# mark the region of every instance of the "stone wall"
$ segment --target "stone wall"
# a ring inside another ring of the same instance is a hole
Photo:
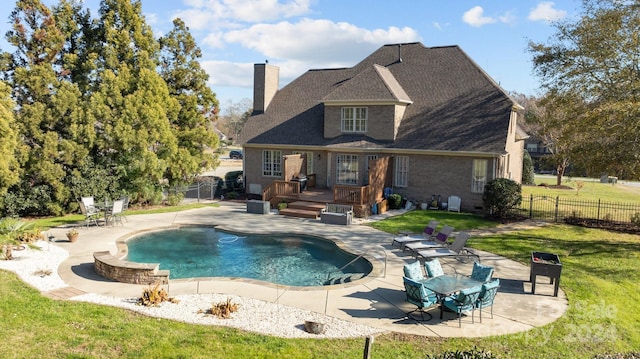
[[[159,264],[155,263],[136,263],[122,260],[115,257],[108,251],[103,251],[99,252],[94,252],[94,265],[96,273],[106,278],[124,283],[137,284],[155,284],[159,282],[162,284],[168,284],[169,274],[169,270],[159,270]]]

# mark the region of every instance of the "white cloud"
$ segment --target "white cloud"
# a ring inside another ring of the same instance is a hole
[[[272,59],[288,59],[294,61],[306,61],[316,63],[322,67],[345,66],[352,66],[354,61],[359,60],[383,44],[392,43],[420,41],[420,37],[414,29],[407,27],[402,28],[394,27],[370,30],[357,27],[351,24],[342,22],[338,23],[328,20],[318,20],[305,18],[296,23],[282,22],[275,24],[257,24],[245,29],[232,31],[225,34],[224,41],[231,43],[237,43],[245,47],[259,52]]]
[[[222,39],[223,33],[219,32],[213,32],[215,33],[210,33],[203,38],[202,43],[212,48],[222,48],[224,47],[224,43]]]
[[[563,18],[567,15],[567,11],[554,9],[555,3],[551,2],[540,2],[529,14],[528,19],[532,21],[555,21],[559,20]]]
[[[517,18],[513,10],[509,11],[508,11],[498,17],[500,21],[501,22],[507,24],[512,24],[516,23],[517,19]]]
[[[495,23],[497,20],[491,17],[483,16],[484,11],[482,7],[478,6],[475,6],[463,14],[462,18],[464,22],[474,27],[479,27],[488,24]]]
[[[310,0],[290,0],[282,2],[278,0],[188,0],[184,3],[192,8],[177,12],[173,16],[182,18],[192,29],[207,29],[213,27],[222,28],[221,22],[225,23],[242,22],[255,23],[267,21],[273,21],[278,19],[304,15],[310,13]]]
[[[228,86],[252,88],[253,86],[253,63],[237,63],[226,61],[201,61],[200,64],[203,69],[209,74],[211,74],[208,83],[212,86]]]

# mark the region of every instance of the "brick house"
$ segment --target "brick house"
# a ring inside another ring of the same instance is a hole
[[[291,181],[300,173],[307,175],[316,187],[330,189],[346,186],[362,188],[375,185],[375,191],[368,192],[369,201],[378,199],[384,186],[413,200],[427,200],[438,194],[444,199],[451,195],[461,196],[463,211],[477,211],[482,209],[482,194],[485,182],[494,178],[508,178],[521,182],[525,133],[517,123],[523,118],[523,109],[471,59],[458,46],[426,47],[420,43],[386,44],[351,68],[310,70],[279,90],[279,67],[264,63],[254,65],[254,109],[240,136],[244,152],[244,170],[246,191],[260,194],[275,181]]]

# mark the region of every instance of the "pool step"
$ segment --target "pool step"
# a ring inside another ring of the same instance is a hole
[[[325,281],[324,285],[331,285],[348,283],[362,278],[366,275],[363,273],[347,273],[337,276],[333,277]]]
[[[299,201],[295,201],[288,204],[287,208],[279,210],[279,214],[288,216],[292,217],[307,218],[311,218],[315,219],[319,217],[321,212],[325,207],[325,205],[319,203]]]

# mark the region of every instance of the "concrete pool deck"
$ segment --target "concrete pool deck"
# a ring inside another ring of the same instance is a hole
[[[364,225],[339,226],[323,224],[318,220],[289,218],[272,214],[263,215],[246,213],[246,205],[239,203],[220,202],[220,207],[209,207],[179,212],[129,216],[122,226],[79,228],[80,238],[75,244],[64,241],[66,228],[55,228],[47,231],[57,239],[56,244],[68,251],[70,256],[58,267],[58,273],[69,287],[46,294],[62,300],[86,292],[125,298],[138,297],[147,285],[124,284],[100,277],[94,270],[93,252],[106,251],[117,254],[116,241],[139,232],[176,225],[213,225],[238,232],[281,233],[297,233],[321,236],[342,243],[343,247],[356,254],[366,253],[373,260],[375,269],[372,275],[353,283],[339,286],[305,288],[280,286],[249,280],[211,279],[170,280],[167,288],[170,295],[209,293],[233,294],[309,310],[337,318],[389,331],[436,337],[477,337],[521,332],[553,322],[564,314],[568,305],[564,292],[560,290],[558,297],[553,297],[553,286],[546,277],[538,277],[535,295],[531,293],[528,266],[485,252],[479,252],[482,263],[495,266],[494,278],[500,278],[501,287],[495,300],[492,319],[488,308],[483,311],[483,323],[479,322],[477,310],[474,324],[465,316],[459,329],[456,314],[445,312],[443,321],[439,319],[440,308],[434,307],[429,310],[434,318],[425,322],[418,322],[405,315],[416,307],[406,302],[402,278],[404,264],[414,261],[412,257],[391,246],[392,236]],[[441,262],[446,273],[471,274],[472,260],[462,262],[452,259]]]

